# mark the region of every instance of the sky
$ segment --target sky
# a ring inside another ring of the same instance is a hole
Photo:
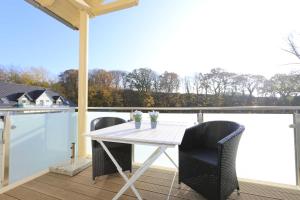
[[[300,69],[300,65],[292,65],[288,63],[300,62],[295,57],[282,50],[287,48],[287,39],[292,33],[300,46],[300,0],[294,0],[157,0],[140,0],[139,6],[97,17],[90,21],[89,69],[100,68],[108,70],[121,70],[130,71],[136,68],[145,67],[151,68],[159,73],[166,71],[176,72],[182,76],[201,72],[206,73],[212,68],[219,67],[231,72],[259,74],[269,77],[276,73],[287,73],[291,71]],[[25,68],[30,67],[44,67],[52,74],[57,74],[71,68],[78,68],[79,36],[78,31],[74,31],[22,0],[1,0],[0,15],[0,65],[19,67]]]

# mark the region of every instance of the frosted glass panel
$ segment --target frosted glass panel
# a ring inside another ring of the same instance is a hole
[[[10,139],[10,183],[32,175],[48,168],[48,167],[67,160],[70,158],[71,154],[70,146],[76,137],[76,125],[73,118],[75,117],[73,112],[62,112],[58,113],[31,114],[19,115],[11,115],[12,124],[17,128],[11,130]]]
[[[296,185],[295,163],[294,130],[288,126],[293,123],[293,114],[204,114],[204,121],[217,120],[228,120],[235,121],[241,124],[245,125],[245,131],[241,139],[238,151],[237,160],[237,171],[238,177],[242,178],[287,184]]]

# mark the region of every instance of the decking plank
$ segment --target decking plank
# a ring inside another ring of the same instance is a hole
[[[175,171],[169,171],[162,169],[160,174],[160,169],[152,168],[151,168],[147,170],[143,175],[152,177],[157,178],[171,180],[173,179],[173,174],[174,176]],[[92,168],[90,167],[84,171],[78,174],[79,175],[90,177],[92,176]],[[138,168],[137,166],[133,166],[133,172],[135,172]]]
[[[62,188],[55,187],[50,185],[35,181],[31,181],[25,184],[24,183],[24,187],[28,188],[37,192],[41,193],[63,200],[95,200],[95,198],[91,198],[85,195],[83,195],[79,193],[69,191]]]
[[[271,198],[278,199],[298,200],[300,199],[300,195],[298,190],[287,189],[272,187],[264,185],[259,184],[255,184],[243,182],[240,183],[240,188],[243,193],[246,193],[256,195],[258,196]]]
[[[107,176],[107,179],[96,180],[95,184],[89,179],[88,179],[84,176],[65,177],[65,176],[53,174],[49,174],[49,176],[56,176],[58,179],[71,181],[84,185],[91,187],[95,187],[117,193],[125,183],[126,182],[118,177],[112,176]],[[152,185],[148,185],[147,184],[148,188],[137,184],[135,184],[136,187],[139,191],[144,199],[154,200],[167,199],[167,197],[169,189],[165,191],[164,189],[165,193],[161,192],[160,194],[161,188],[158,186]],[[133,193],[130,189],[125,192],[126,195],[133,197],[135,197],[134,193]],[[113,181],[110,179],[116,179],[114,178],[119,178],[118,181]],[[176,198],[179,199],[181,198]]]
[[[112,192],[108,190],[104,190],[100,188],[94,187],[91,185],[80,184],[75,182],[70,181],[69,177],[65,176],[55,176],[48,174],[50,175],[45,175],[35,179],[35,181],[43,183],[48,184],[55,187],[62,188],[65,190],[82,194],[88,196],[92,198],[98,199],[100,200],[111,199],[115,196],[116,192]],[[135,198],[128,196],[123,195],[120,199],[121,200],[134,200]]]
[[[0,194],[0,200],[19,200],[15,198],[7,195],[8,194]]]
[[[42,193],[37,192],[21,186],[13,189],[5,193],[8,195],[17,199],[28,200],[60,200],[57,198],[46,195]]]
[[[91,178],[91,168],[88,169],[73,177],[50,173],[39,177],[34,180],[20,186],[3,194],[0,194],[0,200],[110,200],[120,189],[125,183],[123,179],[117,174],[113,175],[98,177],[94,183]],[[149,200],[166,200],[173,180],[174,178],[174,182],[169,199],[172,200],[206,200],[201,196],[188,187],[183,184],[179,185],[177,182],[178,178],[174,171],[169,171],[150,168],[135,184],[136,188],[138,189],[144,199]],[[240,181],[241,194],[239,195],[235,192],[230,196],[229,200],[300,200],[300,190],[289,188],[282,188]],[[130,189],[119,199],[126,200],[133,200],[137,198]],[[137,170],[135,166],[133,170]]]

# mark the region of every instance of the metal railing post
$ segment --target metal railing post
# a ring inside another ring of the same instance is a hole
[[[296,185],[299,186],[300,186],[300,114],[296,113],[294,113],[293,116],[293,121],[294,135],[295,153],[295,160],[296,178]]]
[[[9,153],[10,147],[10,131],[11,127],[10,116],[8,112],[1,118],[2,118],[4,125],[3,131],[2,134],[2,164],[1,183],[2,187],[7,186],[9,183],[9,161],[10,151]]]
[[[134,150],[135,152],[135,147],[133,143],[132,145],[132,156],[131,154],[132,158],[132,163],[136,162],[135,161],[135,155]],[[130,121],[133,121],[134,120],[133,115],[133,110],[131,110],[130,115]]]
[[[197,113],[197,122],[199,123],[203,123],[204,119],[203,117],[203,113],[202,112],[198,112],[200,113]]]
[[[131,110],[130,115],[130,121],[133,121],[133,110]]]

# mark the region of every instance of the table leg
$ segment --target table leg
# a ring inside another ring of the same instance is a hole
[[[166,146],[161,146],[157,148],[152,154],[141,166],[133,175],[121,189],[113,199],[113,200],[117,200],[134,182],[150,167],[153,163],[167,148]]]
[[[164,153],[167,157],[173,164],[177,169],[178,170],[179,169],[178,166],[172,158],[168,155],[166,151],[164,151]]]
[[[108,155],[116,167],[118,171],[125,181],[128,183],[129,181],[128,177],[126,176],[121,167],[115,159],[111,153],[103,142],[103,141],[100,140],[98,141]],[[133,182],[130,186],[132,190],[135,194],[139,200],[142,200],[141,196],[133,184]],[[127,189],[129,188],[128,186]]]

